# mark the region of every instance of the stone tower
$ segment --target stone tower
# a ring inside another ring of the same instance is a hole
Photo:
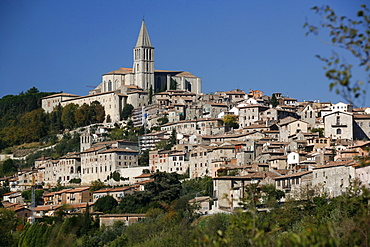
[[[135,85],[140,87],[147,91],[152,86],[154,91],[154,47],[152,47],[151,43],[146,27],[144,20],[143,19],[140,31],[134,51],[134,60],[133,71],[135,79]]]
[[[93,136],[91,135],[89,131],[85,131],[82,135],[81,133],[80,140],[80,152],[82,152],[92,147],[93,140]]]

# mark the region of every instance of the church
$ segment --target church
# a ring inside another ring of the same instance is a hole
[[[120,90],[123,92],[125,86],[136,86],[145,91],[153,90],[153,93],[172,89],[173,90],[180,90],[187,91],[198,94],[201,93],[201,78],[195,76],[189,72],[181,71],[157,70],[154,69],[154,48],[152,45],[144,20],[143,19],[137,41],[133,51],[133,68],[121,68],[107,73],[102,76],[102,83],[96,88],[90,92],[92,94]]]
[[[149,99],[149,95],[168,90],[179,90],[186,91],[197,94],[201,94],[201,89],[202,83],[201,79],[188,72],[184,71],[154,70],[154,50],[146,26],[145,22],[143,19],[136,45],[133,50],[133,64],[132,68],[120,68],[102,75],[102,82],[86,96],[80,96],[64,93],[49,96],[42,99],[42,106],[45,112],[51,112],[59,103],[63,106],[72,103],[80,105],[85,103],[90,104],[95,101],[99,101],[105,110],[106,116],[106,122],[115,122],[120,121],[120,114],[123,108],[127,104],[131,104],[136,108],[148,105]]]

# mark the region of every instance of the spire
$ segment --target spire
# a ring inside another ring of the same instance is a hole
[[[143,19],[139,35],[137,40],[136,47],[152,47],[150,39],[146,28],[145,22]]]

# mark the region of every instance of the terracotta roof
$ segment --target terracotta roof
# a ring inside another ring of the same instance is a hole
[[[118,74],[127,74],[132,73],[132,70],[134,69],[130,68],[121,68],[123,67],[120,68],[117,70],[112,71],[105,74],[103,75]]]
[[[152,176],[153,175],[149,173],[145,173],[143,174],[142,174],[138,176],[134,177],[135,178],[148,178]]]
[[[66,192],[68,193],[74,193],[81,192],[87,190],[89,190],[89,187],[82,187],[78,188],[72,189],[68,191]]]
[[[138,153],[138,151],[130,149],[122,148],[112,148],[110,149],[104,150],[99,152],[99,154],[108,153],[118,152],[129,153]]]
[[[60,208],[61,207],[63,206],[61,205],[43,205],[35,207],[35,211],[45,211],[56,210]]]
[[[66,93],[57,93],[59,94],[55,94],[41,98],[44,99],[58,97],[64,97],[62,96],[67,97],[80,97],[77,95]]]
[[[305,172],[301,172],[290,174],[283,176],[276,177],[275,179],[281,179],[294,177],[298,177],[306,175],[312,173],[312,171],[303,171]]]
[[[370,114],[354,114],[353,117],[355,119],[370,119]]]

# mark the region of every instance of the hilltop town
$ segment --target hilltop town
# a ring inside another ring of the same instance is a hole
[[[261,186],[271,185],[283,193],[279,200],[280,204],[293,199],[301,200],[309,195],[334,198],[345,194],[354,183],[370,189],[370,166],[367,166],[370,144],[370,107],[356,108],[349,104],[340,102],[310,101],[300,102],[292,96],[288,97],[278,92],[268,95],[256,88],[248,90],[234,89],[206,94],[201,91],[202,79],[186,71],[154,70],[154,51],[144,20],[134,50],[134,68],[119,68],[103,75],[101,83],[86,96],[80,96],[69,93],[53,94],[42,98],[42,109],[47,113],[51,113],[58,107],[65,107],[70,104],[89,105],[97,101],[104,109],[105,116],[103,122],[65,131],[79,134],[80,150],[68,153],[57,159],[45,156],[39,157],[29,169],[19,169],[13,176],[0,178],[1,186],[8,185],[11,191],[3,195],[2,205],[33,222],[37,218],[52,216],[65,205],[69,205],[67,213],[82,212],[105,196],[111,196],[117,201],[138,191],[145,191],[147,184],[154,181],[153,175],[157,173],[177,173],[183,181],[201,178],[211,178],[213,188],[210,196],[196,196],[191,203],[202,203],[197,212],[204,215],[220,213],[230,213],[243,208],[250,185]],[[108,134],[114,129],[125,129],[128,125],[144,131],[138,135],[138,142],[125,139],[109,139]],[[38,202],[26,203],[21,193],[32,188],[34,192],[41,188],[45,189]],[[143,214],[130,214],[123,220],[128,224],[147,217]],[[109,215],[106,220],[104,214],[100,219],[109,225],[109,220],[122,220],[122,215]],[[1,159],[23,159],[10,154],[2,154]],[[147,161],[143,163],[139,160],[145,153]],[[122,113],[126,109],[131,109],[125,118]],[[100,187],[94,191],[90,188],[97,183]],[[268,206],[261,202],[261,207],[268,211]],[[64,188],[56,192],[52,188]]]

